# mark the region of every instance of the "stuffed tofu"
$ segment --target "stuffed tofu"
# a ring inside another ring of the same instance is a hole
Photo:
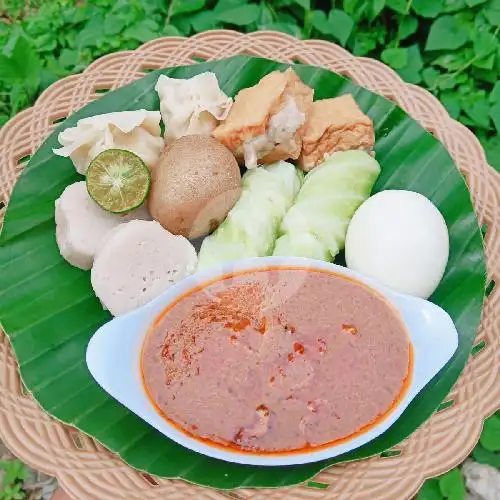
[[[255,86],[239,91],[227,118],[213,132],[213,136],[231,150],[240,163],[244,163],[247,168],[253,168],[260,164],[269,164],[280,160],[297,159],[302,148],[302,135],[307,115],[312,105],[313,90],[302,82],[290,67],[284,72],[275,71],[265,76]]]
[[[307,172],[322,162],[329,156],[335,152],[353,150],[371,150],[375,140],[372,120],[362,112],[350,93],[339,97],[315,101],[311,106],[304,129],[302,141],[302,150],[299,160],[300,167]]]

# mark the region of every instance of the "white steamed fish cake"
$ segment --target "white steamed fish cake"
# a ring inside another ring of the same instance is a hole
[[[91,274],[91,280],[94,291],[106,309],[116,316],[126,313],[151,301],[171,286],[184,278],[196,269],[197,259],[196,251],[190,242],[182,236],[174,235],[167,231],[157,221],[147,221],[133,220],[114,229],[106,239],[95,259]]]
[[[102,209],[91,198],[88,193],[85,181],[81,181],[70,185],[65,189],[60,197],[56,200],[55,205],[56,239],[61,255],[72,265],[82,269],[90,269],[97,251],[108,233],[120,224],[135,219],[150,219],[147,209],[143,206],[127,214],[113,214]]]

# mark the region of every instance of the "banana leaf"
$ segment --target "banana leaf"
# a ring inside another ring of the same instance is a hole
[[[383,169],[374,191],[389,189],[406,189],[420,192],[432,200],[442,212],[450,231],[450,259],[444,278],[431,300],[445,309],[452,317],[459,331],[459,347],[454,357],[420,394],[392,427],[379,438],[356,450],[333,460],[292,467],[267,468],[238,465],[212,459],[187,450],[164,437],[110,397],[94,382],[85,365],[85,352],[88,341],[99,326],[110,319],[91,290],[89,273],[72,267],[61,258],[55,240],[54,203],[68,184],[81,180],[69,159],[54,156],[51,149],[57,146],[58,131],[76,124],[78,119],[108,112],[145,108],[151,110],[159,110],[159,102],[154,87],[160,73],[176,78],[187,78],[204,71],[214,71],[224,92],[233,96],[241,89],[256,84],[261,77],[273,70],[285,69],[286,65],[265,59],[238,56],[229,59],[155,71],[129,85],[107,94],[66,119],[33,156],[17,183],[10,201],[0,241],[0,320],[12,343],[26,387],[48,413],[94,437],[134,467],[155,475],[171,478],[180,478],[203,485],[223,489],[242,487],[277,487],[304,482],[329,465],[377,455],[400,442],[417,429],[438,407],[456,381],[468,358],[480,319],[485,289],[485,263],[482,238],[466,184],[443,145],[395,104],[327,70],[304,65],[293,65],[304,82],[314,87],[316,100],[352,92],[360,106],[374,121],[376,132],[376,156]]]

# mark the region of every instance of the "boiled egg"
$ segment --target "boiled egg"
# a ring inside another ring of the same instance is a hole
[[[351,269],[372,278],[397,291],[426,299],[435,291],[443,276],[449,256],[449,237],[447,227],[443,216],[431,201],[419,193],[402,190],[387,190],[376,194],[363,203],[355,213],[348,228],[345,249],[347,266]]]

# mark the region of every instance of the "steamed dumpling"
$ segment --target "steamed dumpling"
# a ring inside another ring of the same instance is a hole
[[[54,154],[65,157],[70,157],[79,173],[85,174],[90,163],[98,154],[107,149],[122,149],[130,151],[136,154],[150,167],[156,162],[163,148],[164,143],[161,137],[160,122],[161,117],[160,112],[142,110],[115,112],[97,115],[79,120],[76,127],[67,128],[59,134],[58,139],[62,147],[53,149]]]
[[[155,89],[158,93],[160,100],[160,108],[162,117],[166,127],[165,141],[170,142],[183,136],[196,134],[203,135],[210,135],[219,122],[226,118],[232,105],[232,99],[220,90],[216,74],[209,72],[205,72],[188,79],[176,79],[161,75],[158,80]]]

